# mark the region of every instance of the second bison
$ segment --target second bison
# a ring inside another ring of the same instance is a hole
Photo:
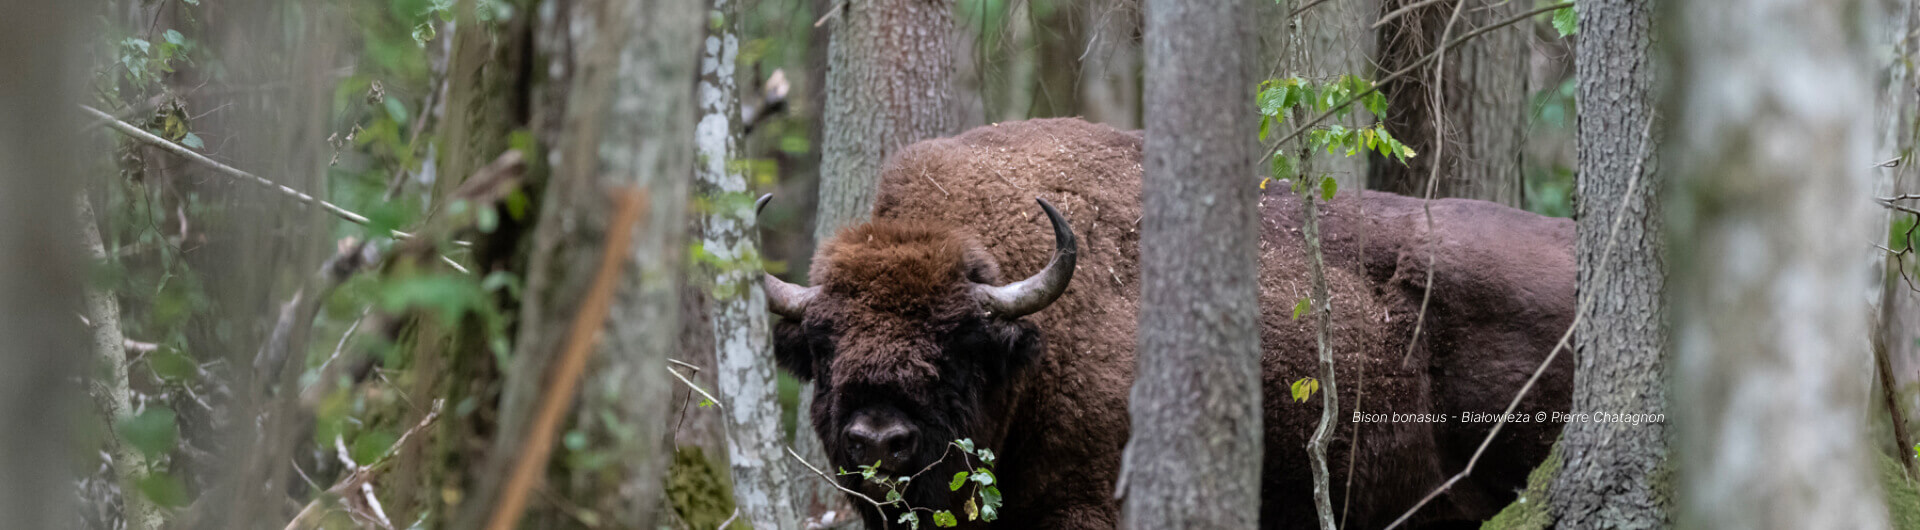
[[[883,475],[918,477],[903,490],[906,505],[958,514],[963,527],[989,527],[964,515],[972,484],[951,492],[946,479],[967,463],[948,444],[967,438],[1001,456],[995,467],[1004,503],[993,528],[1106,529],[1116,528],[1120,502],[1112,497],[1130,427],[1127,400],[1135,375],[1142,136],[1070,118],[999,124],[906,147],[886,164],[871,222],[847,228],[818,248],[806,288],[768,277],[769,304],[777,315],[775,353],[782,367],[815,384],[811,418],[834,466],[850,470],[878,462]],[[1329,451],[1335,510],[1350,503],[1348,528],[1381,528],[1462,467],[1492,426],[1482,415],[1500,413],[1574,316],[1573,223],[1475,200],[1433,200],[1431,234],[1420,200],[1380,192],[1343,193],[1323,206],[1323,235],[1330,282],[1341,423]],[[1295,404],[1287,392],[1290,381],[1317,375],[1313,319],[1290,319],[1293,305],[1308,293],[1298,198],[1273,190],[1261,196],[1261,286],[1265,453],[1260,521],[1263,528],[1315,527],[1306,440],[1320,417],[1319,400]],[[1547,456],[1558,425],[1527,421],[1506,426],[1473,473],[1414,516],[1414,527],[1447,527],[1486,519],[1514,499],[1530,469]],[[1562,356],[1518,410],[1529,414],[1567,409],[1572,367]],[[856,499],[869,528],[885,528],[900,515]],[[840,477],[843,486],[882,500],[887,490],[855,474]],[[1434,291],[1419,338],[1413,333],[1430,271]],[[1036,212],[1034,196],[1052,204]]]

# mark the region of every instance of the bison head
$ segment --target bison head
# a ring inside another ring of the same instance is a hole
[[[1006,435],[1008,410],[1045,348],[1036,326],[1020,318],[1046,308],[1064,292],[1075,269],[1076,240],[1063,217],[1045,200],[1038,201],[1051,222],[1057,244],[1047,267],[1023,281],[1000,286],[998,264],[972,237],[954,227],[934,223],[883,219],[846,229],[818,250],[810,275],[814,286],[801,287],[766,276],[769,310],[785,318],[775,325],[775,355],[780,365],[803,380],[814,382],[813,424],[834,465],[845,470],[875,464],[887,476],[925,476],[909,483],[906,500],[915,507],[950,509],[958,505],[942,480],[964,466],[966,456],[948,444],[963,437],[998,451]],[[855,477],[841,477],[844,485],[876,496],[885,494]]]

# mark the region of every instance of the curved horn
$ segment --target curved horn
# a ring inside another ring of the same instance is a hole
[[[1035,198],[1050,220],[1054,233],[1056,247],[1051,259],[1045,268],[1029,278],[1003,286],[980,285],[976,287],[983,304],[992,312],[1006,318],[1015,318],[1037,312],[1047,307],[1064,293],[1073,276],[1077,259],[1077,241],[1066,220],[1051,204],[1041,198]]]
[[[791,319],[798,320],[804,317],[805,309],[819,292],[819,287],[804,287],[786,282],[770,274],[763,273],[763,283],[767,298],[768,310],[773,313]],[[755,206],[756,216],[762,211],[771,198],[771,194],[765,194],[756,200]]]

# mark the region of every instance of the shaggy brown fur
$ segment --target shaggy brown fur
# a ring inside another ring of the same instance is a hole
[[[896,474],[911,474],[938,460],[930,483],[952,476],[957,458],[941,459],[946,439],[970,438],[1002,455],[997,468],[1006,503],[996,528],[1115,528],[1119,506],[1111,497],[1129,430],[1127,398],[1133,379],[1138,286],[1137,256],[1142,136],[1070,118],[999,124],[909,146],[886,165],[872,222],[847,229],[819,250],[810,279],[825,289],[801,322],[781,321],[775,348],[783,366],[816,384],[815,425],[836,464],[850,469],[839,431],[854,412],[878,408],[910,418],[922,431],[914,460]],[[1447,423],[1361,422],[1349,528],[1381,527],[1462,466],[1492,424],[1462,422],[1461,412],[1499,413],[1571,320],[1573,305],[1572,224],[1479,201],[1441,200],[1432,204],[1435,235],[1434,295],[1423,335],[1405,357],[1427,270],[1427,225],[1419,200],[1381,193],[1344,194],[1324,207],[1323,228],[1334,311],[1333,343],[1341,392],[1341,425],[1329,451],[1337,512],[1343,504],[1357,393],[1365,386],[1360,409],[1369,413],[1448,414]],[[1310,528],[1314,520],[1305,443],[1319,417],[1318,400],[1294,404],[1287,384],[1317,374],[1312,319],[1290,319],[1294,303],[1308,294],[1298,198],[1274,190],[1262,198],[1262,286],[1266,453],[1263,480],[1262,528]],[[1434,526],[1484,519],[1509,502],[1553,441],[1557,425],[1519,422],[1504,429],[1475,473],[1419,513],[1414,522]],[[1081,244],[1077,272],[1065,295],[1040,313],[1011,321],[987,316],[965,290],[969,282],[998,284],[1030,275],[1045,265],[1054,245],[1047,222],[1030,200],[1044,196],[1066,215]],[[1519,412],[1566,410],[1571,367],[1557,361]],[[925,484],[907,496],[915,506],[960,510],[943,484]],[[881,514],[867,513],[869,527],[881,528]],[[854,478],[842,483],[880,493]]]

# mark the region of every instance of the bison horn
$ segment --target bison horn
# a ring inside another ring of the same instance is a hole
[[[820,290],[816,287],[804,287],[786,282],[770,274],[764,274],[763,284],[767,296],[769,312],[795,320],[803,318],[806,308]],[[756,216],[762,211],[771,198],[771,194],[764,194],[755,201]]]
[[[976,290],[984,305],[992,312],[1006,318],[1015,318],[1037,312],[1047,307],[1063,294],[1071,280],[1076,267],[1077,255],[1076,239],[1065,219],[1052,205],[1043,199],[1035,198],[1052,224],[1055,240],[1055,250],[1049,262],[1043,270],[1026,279],[1003,286],[977,285]]]

